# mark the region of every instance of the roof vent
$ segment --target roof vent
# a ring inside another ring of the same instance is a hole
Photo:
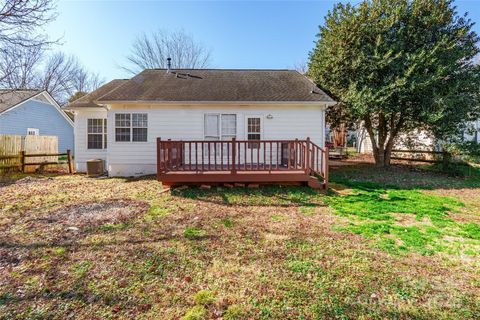
[[[171,59],[169,56],[167,59],[167,73],[170,73],[171,69]]]

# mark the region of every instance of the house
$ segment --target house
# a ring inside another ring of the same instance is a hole
[[[4,89],[0,91],[0,134],[15,135],[37,135],[58,136],[59,152],[63,152],[74,149],[74,126],[73,122],[46,90],[22,90]]]
[[[442,142],[435,138],[433,134],[426,130],[420,129],[415,129],[408,133],[403,133],[398,136],[395,141],[394,149],[401,150],[442,151]],[[353,133],[355,134],[356,148],[358,153],[372,153],[373,149],[371,141],[368,134],[363,126],[361,126]],[[468,122],[464,131],[459,138],[460,141],[470,141],[480,143],[480,120]]]
[[[313,167],[326,166],[326,161],[322,162],[325,130],[325,108],[336,103],[306,77],[296,71],[286,70],[162,69],[150,69],[142,72],[130,79],[114,80],[67,106],[75,115],[75,163],[77,171],[85,171],[87,160],[94,158],[104,159],[109,176],[136,176],[157,173],[164,183],[184,182],[261,182],[265,179],[293,181],[314,173]]]

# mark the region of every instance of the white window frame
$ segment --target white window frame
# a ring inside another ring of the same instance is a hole
[[[106,150],[107,148],[107,141],[108,143],[107,134],[108,127],[107,124],[107,119],[105,118],[87,118],[86,121],[86,146],[87,150]],[[88,141],[88,136],[91,135],[98,135],[101,133],[90,133],[88,132],[89,126],[88,124],[89,120],[103,120],[102,123],[102,134],[101,132],[102,138],[102,148],[89,148]]]
[[[238,115],[235,113],[205,113],[204,116],[203,130],[204,130],[203,134],[204,140],[215,140],[222,141],[220,140],[226,141],[230,141],[238,136]],[[235,116],[235,133],[233,134],[224,134],[222,131],[222,118],[225,116]],[[218,118],[217,130],[218,134],[217,136],[212,136],[214,135],[207,136],[206,133],[206,120],[207,116],[217,116]]]
[[[248,136],[250,134],[258,134],[260,135],[260,139],[258,140],[262,140],[263,138],[263,133],[264,119],[263,115],[246,115],[245,118],[245,140],[249,141]],[[259,118],[260,120],[260,131],[259,133],[255,132],[250,132],[248,126],[248,119],[251,118]],[[255,145],[253,144],[252,144],[248,143],[247,145],[249,149],[257,149],[258,147],[259,146],[251,147]]]
[[[134,113],[126,112],[119,112],[114,114],[114,138],[116,143],[147,143],[148,141],[148,117],[149,117],[147,112],[132,112]],[[119,127],[116,123],[116,116],[121,114],[130,115],[130,126],[125,126]],[[146,129],[147,133],[146,134],[146,140],[142,141],[134,141],[133,138],[133,129]],[[145,115],[146,117],[146,126],[144,127],[133,126],[133,116],[136,115]],[[117,128],[122,129],[129,129],[129,140],[121,141],[117,140],[117,136],[116,131]]]
[[[27,128],[27,135],[33,135],[38,136],[39,134],[39,129],[37,128]]]
[[[204,122],[203,126],[204,132],[203,131],[204,140],[211,141],[209,140],[220,141],[231,141],[232,139],[237,137],[238,133],[238,114],[234,113],[204,113]],[[235,116],[235,134],[224,134],[222,131],[222,120],[224,116]],[[206,135],[206,120],[207,116],[217,116],[218,118],[217,130],[218,136]],[[228,144],[223,144],[223,150],[224,158],[226,157],[227,153]],[[208,149],[204,149],[204,155],[208,157]],[[213,147],[210,151],[210,154],[213,155],[214,153]]]

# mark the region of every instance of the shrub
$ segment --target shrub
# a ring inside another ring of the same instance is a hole
[[[223,316],[223,319],[226,320],[239,320],[244,318],[244,312],[242,306],[238,305],[230,305]]]
[[[182,318],[182,320],[202,320],[206,319],[207,313],[207,311],[205,307],[203,306],[195,306],[191,308],[187,311],[187,312]]]
[[[198,229],[194,227],[187,227],[184,231],[184,237],[188,238],[189,239],[196,239],[205,236],[205,231]]]
[[[193,297],[194,300],[197,305],[204,305],[202,306],[208,305],[214,302],[215,301],[215,297],[213,293],[211,291],[207,290],[201,290],[197,292]]]

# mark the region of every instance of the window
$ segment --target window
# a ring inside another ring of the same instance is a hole
[[[87,119],[87,149],[107,149],[107,119]]]
[[[224,140],[231,140],[236,137],[237,125],[236,119],[236,115],[234,114],[222,114],[221,117],[221,139]]]
[[[205,140],[231,140],[236,137],[237,127],[236,114],[206,114],[204,120],[205,129],[204,130],[204,136]],[[226,155],[228,151],[228,144],[223,144],[223,154]],[[214,149],[210,149],[211,154],[214,154]],[[205,150],[205,155],[208,155],[208,149]],[[217,149],[219,147],[217,144]]]
[[[261,118],[259,117],[248,117],[247,120],[247,140],[261,140]],[[249,148],[256,149],[259,147],[259,143],[249,143]]]
[[[205,140],[230,140],[236,136],[237,128],[236,114],[205,114],[205,130],[204,134]]]
[[[39,129],[35,128],[28,128],[27,131],[27,135],[39,135]]]
[[[132,114],[132,141],[147,141],[147,114]]]
[[[148,139],[148,115],[143,113],[116,113],[115,116],[115,140],[118,142],[146,142]]]

